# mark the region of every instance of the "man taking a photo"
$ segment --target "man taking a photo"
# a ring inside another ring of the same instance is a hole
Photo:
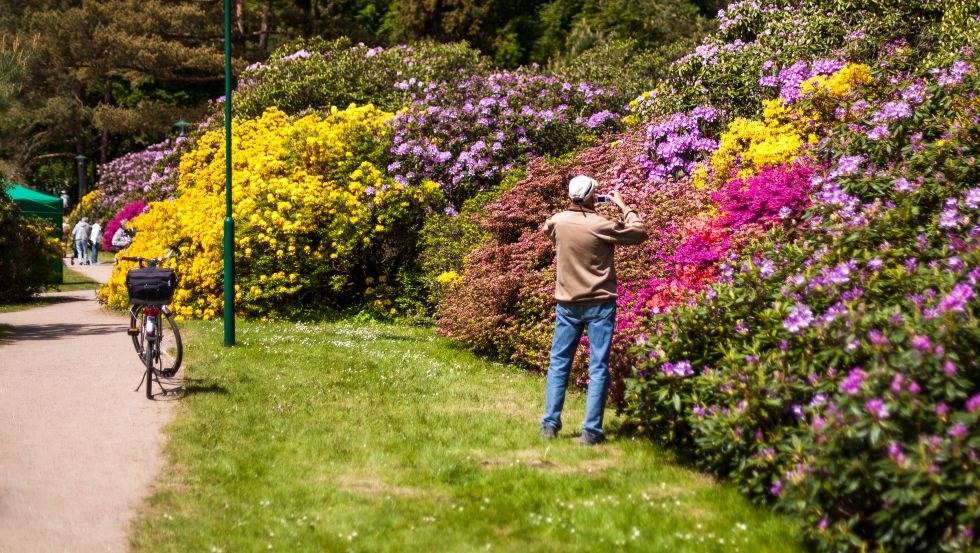
[[[542,420],[541,436],[547,439],[555,438],[562,427],[561,416],[572,360],[583,332],[586,328],[590,346],[590,364],[585,413],[580,443],[593,446],[603,441],[603,415],[609,384],[608,366],[616,312],[616,276],[614,264],[614,248],[618,245],[640,244],[646,240],[648,235],[638,214],[624,202],[617,191],[607,197],[621,209],[622,219],[616,222],[595,212],[597,181],[581,174],[569,181],[569,207],[546,220],[543,229],[555,244],[557,254],[556,313],[554,334],[547,377],[545,414]]]

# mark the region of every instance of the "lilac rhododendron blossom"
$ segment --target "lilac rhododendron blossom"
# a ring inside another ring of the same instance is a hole
[[[901,192],[908,192],[916,189],[919,186],[916,184],[911,182],[904,177],[900,177],[894,181],[893,186],[896,191]]]
[[[971,210],[975,210],[980,209],[980,188],[972,188],[967,191],[964,201],[965,206]]]
[[[962,423],[957,423],[952,426],[947,434],[955,439],[962,439],[968,434],[968,430],[966,426]]]
[[[946,229],[954,229],[960,226],[962,219],[958,210],[958,201],[954,198],[948,198],[945,204],[945,207],[940,215],[939,227]]]
[[[810,308],[804,304],[797,304],[792,308],[788,317],[783,321],[782,326],[791,333],[795,334],[808,327],[813,323],[814,317]]]
[[[864,381],[865,375],[864,371],[857,367],[855,367],[849,371],[845,378],[841,381],[840,386],[842,391],[849,395],[853,395],[857,393]]]
[[[887,102],[882,108],[882,109],[873,115],[872,119],[877,122],[886,121],[897,121],[911,116],[911,110],[907,102],[901,101],[894,101],[892,102]]]
[[[866,133],[867,138],[874,141],[882,140],[890,137],[891,135],[887,125],[882,124],[874,127]]]
[[[975,394],[970,398],[966,401],[965,406],[967,412],[971,414],[976,412],[976,411],[980,410],[980,394]]]
[[[905,464],[906,458],[902,446],[896,442],[891,442],[888,447],[888,454],[891,459],[896,463],[900,465]]]
[[[675,363],[669,362],[661,364],[660,372],[669,376],[684,377],[694,374],[693,368],[688,360],[682,360]]]
[[[887,419],[890,415],[883,400],[879,398],[870,398],[865,404],[865,408],[876,418],[880,420]]]

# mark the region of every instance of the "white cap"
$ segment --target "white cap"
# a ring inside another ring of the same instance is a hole
[[[596,181],[590,177],[583,175],[578,175],[570,180],[568,192],[569,197],[573,200],[584,200],[593,195],[598,185]]]

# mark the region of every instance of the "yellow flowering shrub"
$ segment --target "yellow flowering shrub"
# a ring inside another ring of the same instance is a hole
[[[791,104],[779,99],[763,101],[762,119],[735,118],[720,136],[719,146],[710,158],[710,165],[694,172],[694,184],[699,187],[711,183],[718,185],[734,177],[745,178],[758,174],[764,167],[772,167],[793,162],[805,146],[814,144],[820,139],[814,132],[833,117],[833,110],[850,97],[855,89],[872,83],[870,68],[862,64],[848,64],[832,74],[815,76],[803,82],[800,91],[803,99]]]
[[[91,224],[100,219],[103,224],[110,215],[97,208],[101,203],[102,190],[98,189],[94,189],[85,194],[69,213],[65,218],[65,222],[72,226],[76,223],[83,217],[88,217]]]
[[[426,209],[442,200],[438,185],[430,182],[418,187],[407,187],[393,181],[377,168],[390,144],[390,128],[384,122],[393,115],[369,105],[292,118],[272,107],[258,118],[233,123],[233,213],[235,224],[236,313],[266,317],[287,316],[326,306],[343,307],[364,301],[368,278],[377,279],[415,257],[416,236]],[[215,318],[223,312],[223,245],[225,160],[223,129],[208,132],[181,158],[177,197],[173,201],[151,203],[149,211],[132,222],[138,232],[126,255],[161,255],[168,244],[185,237],[190,243],[177,262],[178,288],[171,307],[181,318]],[[99,297],[117,308],[127,304],[124,281],[127,264],[120,264]]]

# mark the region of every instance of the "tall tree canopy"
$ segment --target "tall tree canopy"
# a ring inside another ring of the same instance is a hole
[[[99,2],[8,2],[4,4],[19,4],[4,21],[7,40],[21,45],[30,44],[30,54],[16,57],[18,70],[4,80],[19,90],[17,109],[7,106],[0,145],[11,176],[26,177],[59,172],[49,164],[80,154],[103,162],[128,146],[149,143],[170,131],[175,121],[195,115],[206,100],[220,92],[222,79],[221,12],[208,3],[167,0],[110,0]]]

